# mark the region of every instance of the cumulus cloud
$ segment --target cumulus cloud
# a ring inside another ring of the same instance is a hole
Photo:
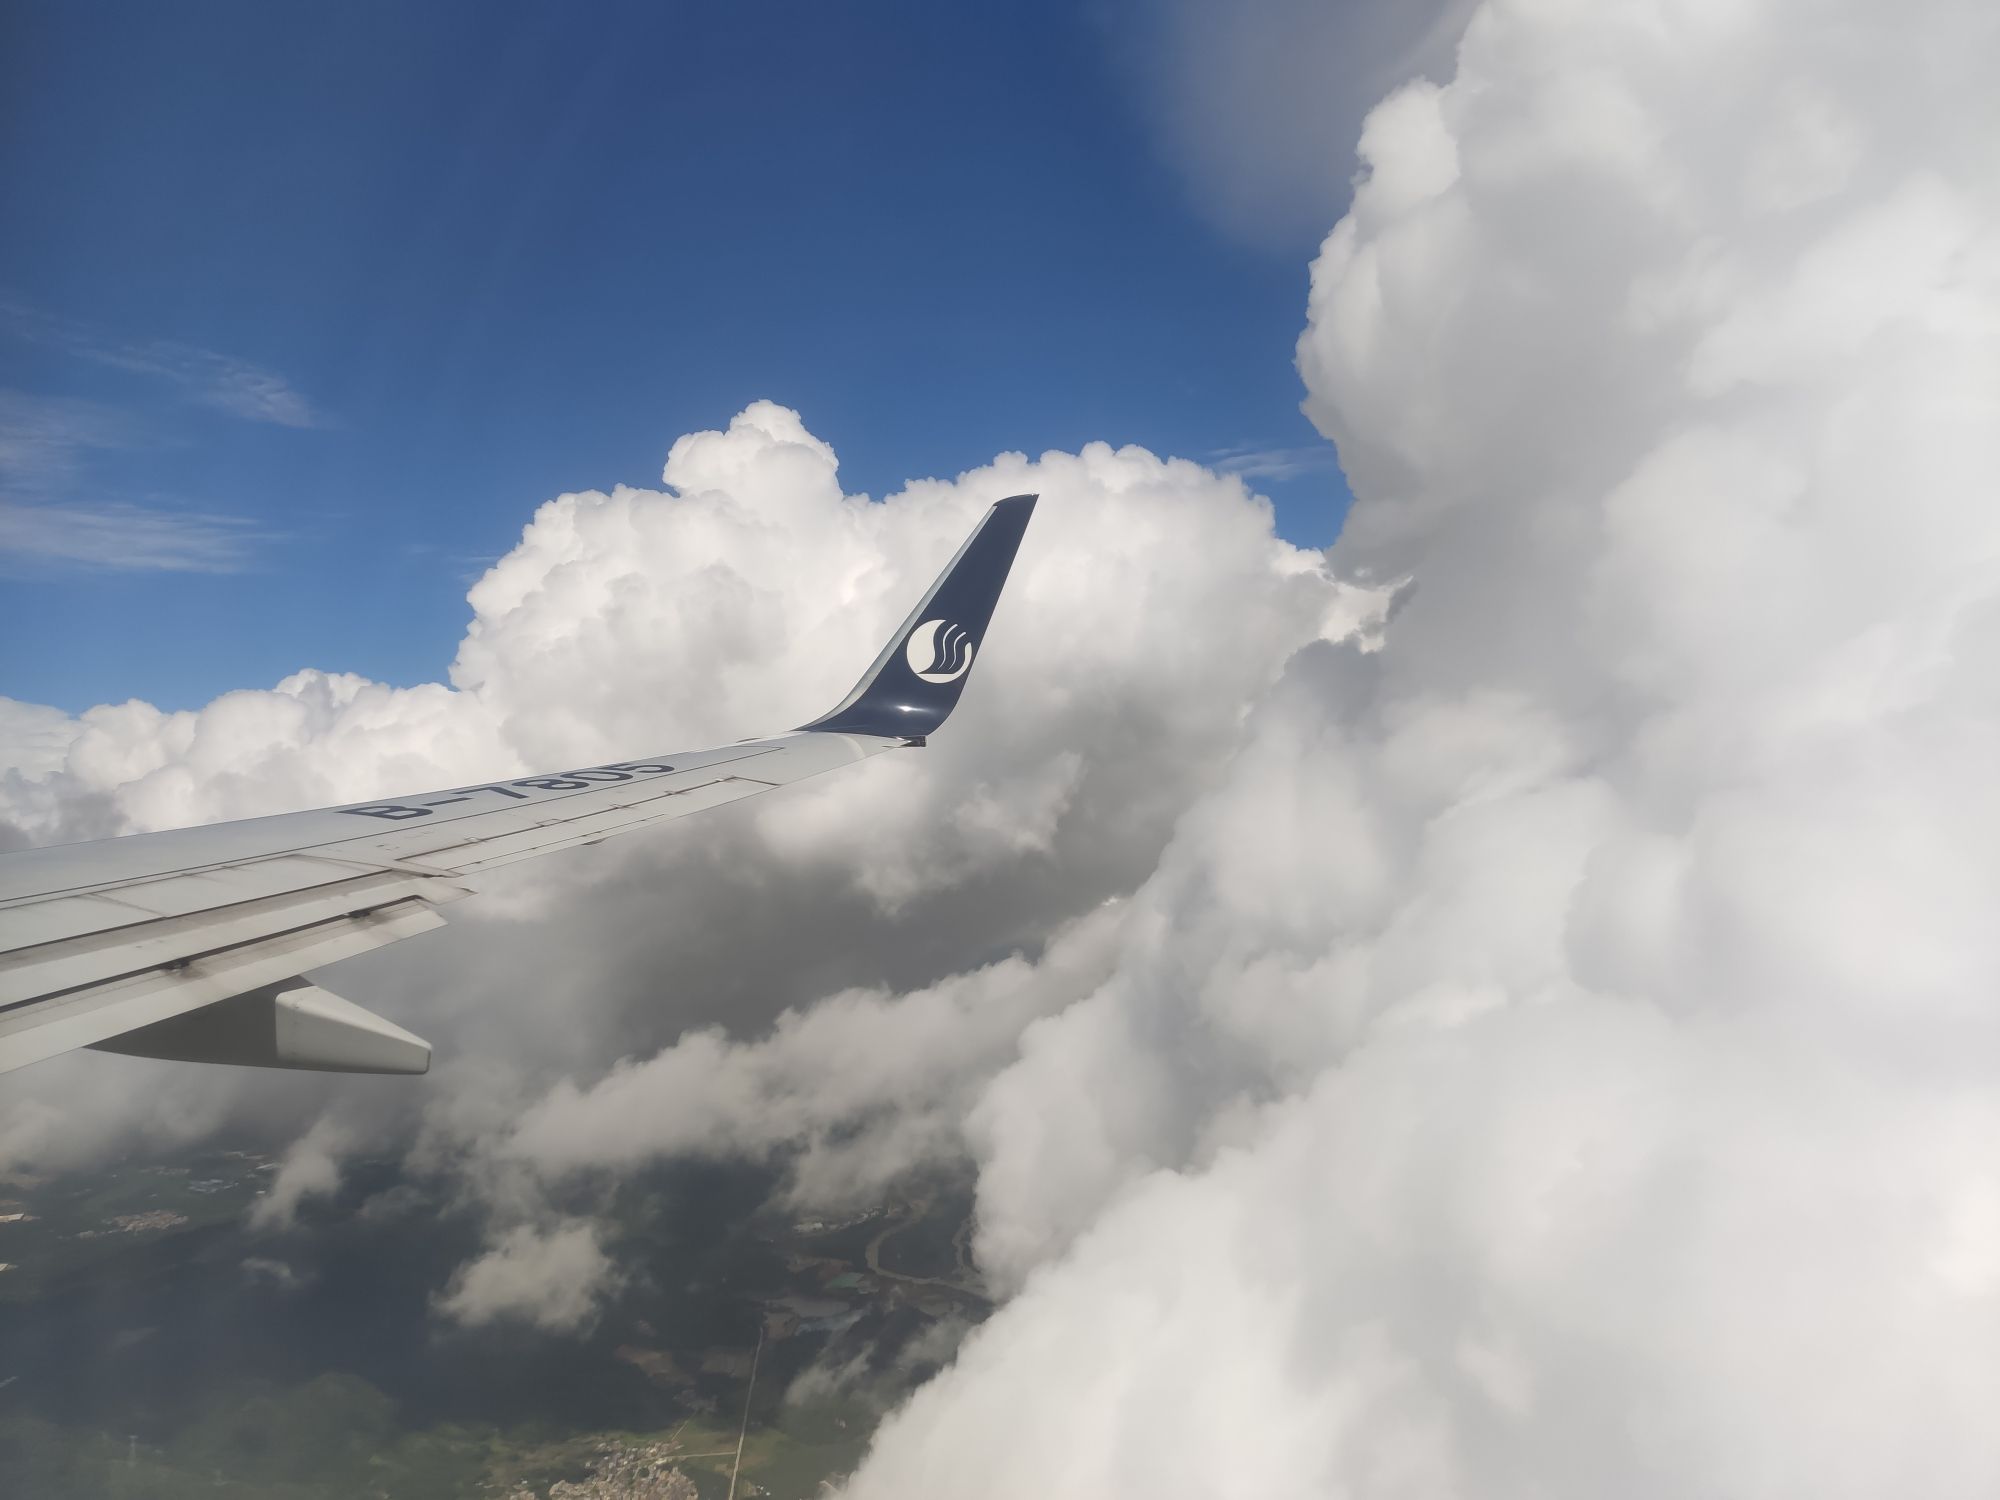
[[[2000,1451],[1984,1413],[2000,1389],[1991,1325],[2000,1291],[1995,904],[2000,897],[1994,482],[2000,478],[2000,190],[1990,169],[2000,31],[1981,6],[1493,4],[1471,19],[1453,76],[1394,93],[1362,131],[1366,179],[1317,259],[1301,360],[1312,418],[1338,443],[1358,500],[1332,560],[1353,576],[1419,580],[1376,653],[1310,646],[1260,705],[1227,782],[1192,809],[1126,918],[1114,975],[1087,1000],[1040,1021],[974,1109],[982,1259],[1017,1294],[881,1434],[853,1494],[1756,1495],[1990,1494]]]
[[[574,1333],[594,1322],[602,1297],[615,1289],[619,1276],[599,1242],[599,1227],[588,1221],[566,1221],[546,1228],[519,1224],[508,1230],[491,1249],[459,1270],[434,1306],[444,1317],[469,1328],[507,1321],[522,1322],[549,1333]]]
[[[340,1156],[350,1139],[346,1130],[331,1118],[323,1117],[292,1145],[280,1164],[269,1188],[261,1194],[251,1209],[249,1220],[253,1228],[281,1231],[295,1226],[299,1209],[308,1198],[330,1196],[339,1189],[341,1178]]]
[[[42,778],[60,770],[65,753],[77,732],[76,722],[59,709],[0,697],[0,770],[30,778]]]
[[[193,1079],[165,1064],[83,1051],[10,1075],[0,1106],[0,1169],[67,1170],[101,1163],[113,1154],[151,1147],[172,1148],[234,1126],[281,1143],[290,1141],[312,1120],[325,1088],[309,1076],[230,1069]]]
[[[883,1410],[902,1401],[913,1384],[929,1377],[950,1360],[974,1324],[961,1314],[951,1313],[922,1325],[902,1340],[870,1343],[850,1352],[845,1341],[837,1340],[786,1385],[784,1399],[787,1405],[803,1405],[834,1399],[862,1402]]]
[[[1014,956],[901,996],[878,989],[846,991],[781,1015],[766,1035],[737,1043],[716,1026],[692,1032],[646,1061],[626,1061],[585,1088],[566,1080],[529,1108],[509,1134],[501,1152],[553,1179],[586,1167],[627,1169],[651,1159],[698,1154],[762,1157],[784,1150],[791,1164],[791,1197],[801,1203],[871,1202],[887,1184],[918,1167],[958,1156],[960,1126],[978,1088],[1011,1059],[1022,1028],[1093,990],[1108,969],[1119,912],[1109,905],[1056,936],[1037,964]]]
[[[293,1292],[311,1285],[316,1278],[313,1272],[300,1272],[287,1262],[273,1258],[252,1256],[244,1259],[241,1266],[247,1282],[281,1292]]]

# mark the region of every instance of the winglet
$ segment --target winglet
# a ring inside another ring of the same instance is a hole
[[[890,640],[867,673],[838,708],[801,728],[921,740],[943,723],[960,697],[1038,496],[1029,494],[1006,498],[994,504],[923,599]]]

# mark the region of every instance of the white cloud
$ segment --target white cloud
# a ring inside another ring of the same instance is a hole
[[[277,1291],[288,1292],[299,1290],[309,1285],[316,1279],[313,1274],[300,1272],[287,1262],[271,1258],[254,1256],[243,1259],[242,1266],[246,1280],[254,1285],[264,1285]]]
[[[290,1147],[268,1187],[254,1203],[248,1219],[252,1227],[265,1230],[288,1230],[295,1225],[299,1209],[308,1198],[332,1196],[339,1188],[341,1180],[340,1156],[351,1143],[350,1133],[330,1118],[322,1118]]]
[[[585,1089],[563,1082],[524,1113],[500,1149],[552,1178],[593,1166],[627,1169],[650,1160],[691,1154],[752,1156],[793,1152],[792,1194],[799,1202],[868,1203],[904,1172],[959,1155],[959,1128],[977,1088],[1010,1060],[1023,1026],[1089,992],[1104,977],[1119,912],[1107,906],[1056,937],[1038,965],[1015,956],[906,995],[850,990],[780,1015],[768,1034],[750,1042],[731,1042],[719,1027],[692,1032],[646,1061],[623,1063]]]
[[[619,1279],[612,1263],[600,1245],[598,1226],[586,1221],[567,1221],[545,1228],[518,1224],[502,1235],[494,1248],[460,1269],[435,1305],[442,1315],[469,1328],[505,1321],[523,1322],[549,1333],[571,1333],[586,1328],[595,1320],[602,1298],[615,1289]]]
[[[853,1494],[1447,1496],[1989,1494],[2000,1481],[2000,1355],[1988,1333],[2000,1288],[1995,902],[2000,900],[2000,640],[1993,495],[2000,464],[2000,186],[1982,152],[2000,127],[1995,18],[1977,6],[1494,4],[1472,18],[1455,76],[1387,100],[1362,135],[1369,175],[1314,266],[1310,325],[1299,346],[1311,417],[1338,443],[1358,500],[1333,561],[1358,576],[1419,580],[1377,654],[1311,647],[1259,707],[1227,783],[1191,812],[1125,920],[1114,974],[1088,1000],[1039,1022],[975,1109],[982,1257],[1017,1294],[883,1432]]]
[[[0,697],[0,758],[0,772],[17,772],[33,778],[47,777],[60,769],[65,755],[79,728],[76,721],[59,709]]]

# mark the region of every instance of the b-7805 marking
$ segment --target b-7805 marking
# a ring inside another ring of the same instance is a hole
[[[460,789],[448,795],[427,800],[419,804],[381,803],[337,809],[345,813],[398,821],[427,816],[436,808],[468,801],[477,793],[488,792],[519,800],[528,800],[529,793],[518,788],[557,792],[585,790],[594,783],[627,781],[639,776],[671,773],[676,767],[666,763],[640,762],[593,767],[556,775],[535,776],[504,784],[487,784]]]

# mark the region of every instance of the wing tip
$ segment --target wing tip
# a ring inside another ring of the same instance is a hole
[[[869,671],[836,710],[802,727],[810,731],[858,733],[906,740],[921,740],[940,726],[954,709],[984,644],[991,618],[1040,495],[1022,492],[992,503],[947,567],[883,649]]]

